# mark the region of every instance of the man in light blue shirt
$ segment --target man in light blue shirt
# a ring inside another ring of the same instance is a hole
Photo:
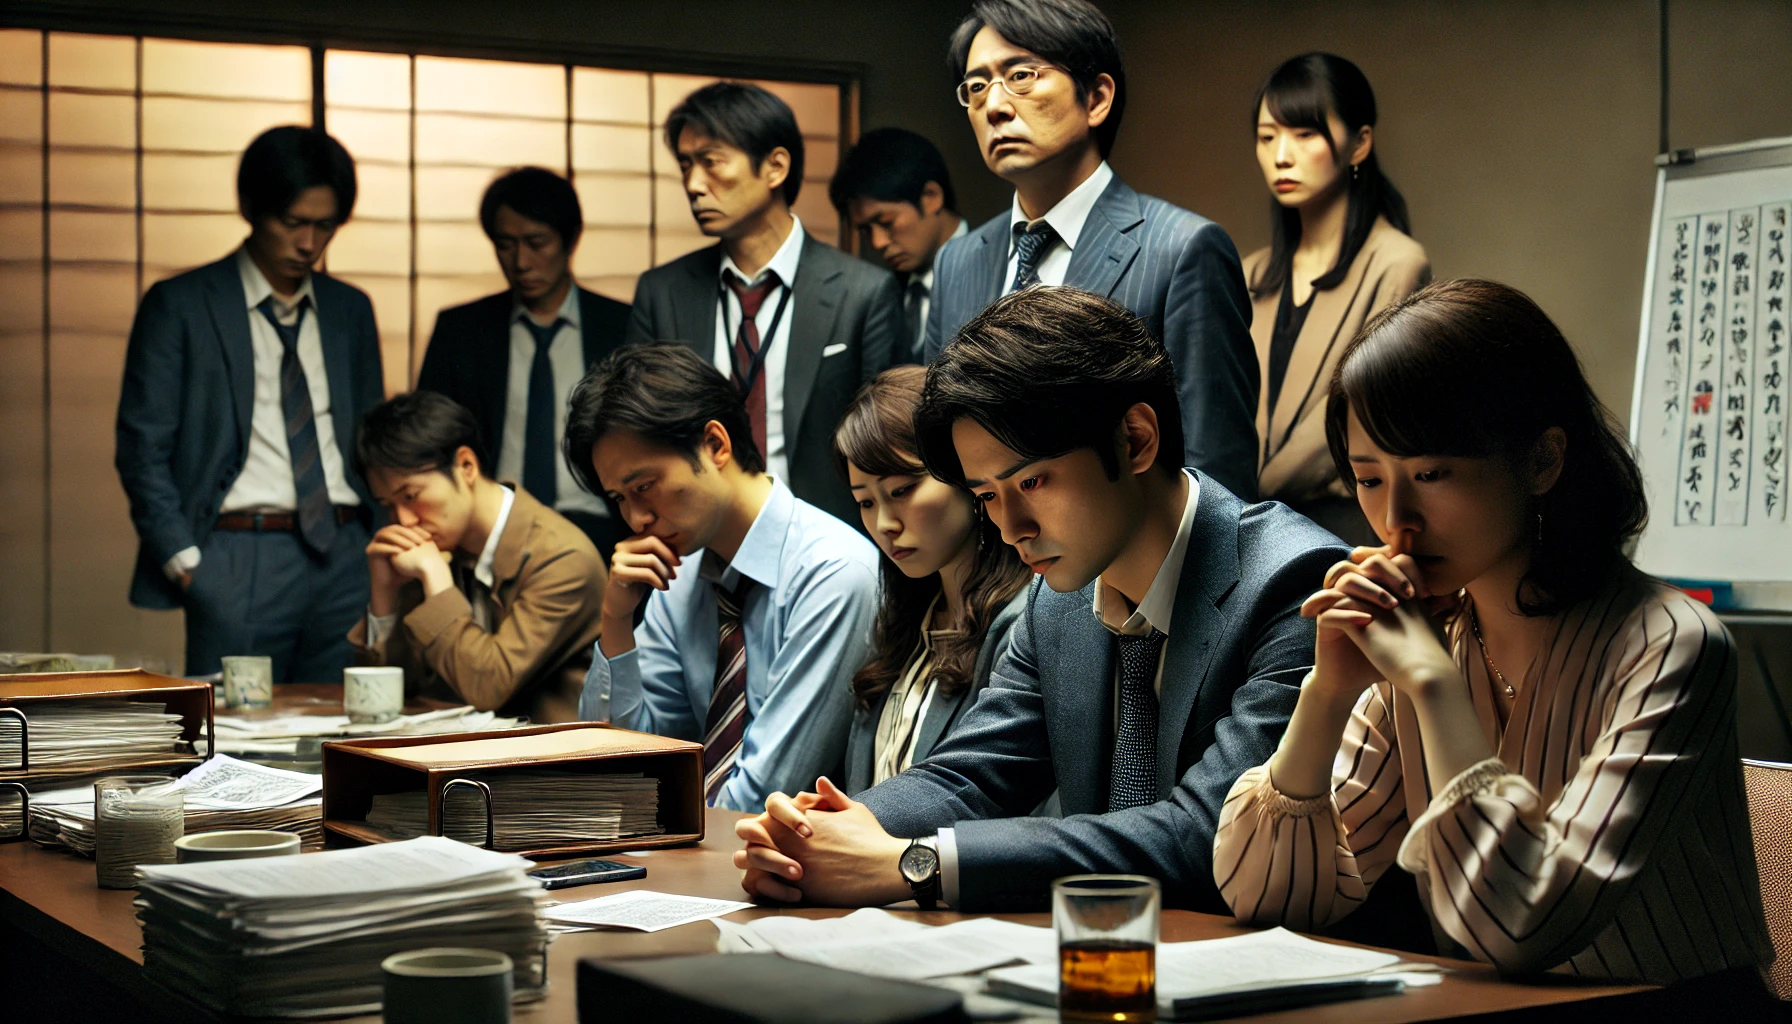
[[[602,608],[602,634],[581,698],[580,718],[704,743],[705,801],[743,812],[758,809],[769,794],[805,784],[841,763],[852,711],[849,681],[866,657],[877,604],[877,552],[869,542],[837,518],[795,497],[784,483],[766,474],[740,390],[686,345],[658,344],[625,347],[590,371],[570,396],[565,455],[584,486],[614,501],[634,534],[615,548]],[[639,627],[633,623],[643,601],[647,603]]]

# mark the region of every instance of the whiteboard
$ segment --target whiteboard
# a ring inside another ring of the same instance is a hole
[[[1650,520],[1634,555],[1639,566],[1655,576],[1734,583],[1739,607],[1782,608],[1792,603],[1792,520],[1788,520],[1788,405],[1792,397],[1792,185],[1791,137],[1678,154],[1658,171],[1631,421],[1631,440],[1638,454],[1649,500]]]

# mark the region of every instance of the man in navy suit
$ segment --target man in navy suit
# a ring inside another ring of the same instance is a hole
[[[355,204],[356,178],[352,158],[335,139],[316,129],[280,126],[258,136],[242,156],[237,181],[239,209],[251,228],[244,245],[224,259],[155,284],[142,299],[129,340],[116,429],[116,461],[141,545],[129,597],[137,607],[186,609],[186,674],[211,674],[225,655],[269,655],[279,681],[333,681],[353,659],[346,632],[365,611],[369,592],[364,560],[373,502],[351,463],[355,431],[362,414],[382,399],[383,381],[374,311],[365,293],[313,269]]]
[[[1073,286],[1114,299],[1143,319],[1168,350],[1176,370],[1184,440],[1182,460],[1248,500],[1256,496],[1258,367],[1249,331],[1251,310],[1236,249],[1222,228],[1202,217],[1131,189],[1106,164],[1126,105],[1126,78],[1113,30],[1103,13],[1085,0],[977,0],[951,41],[951,71],[987,167],[1016,188],[1012,209],[946,246],[940,255],[924,348],[930,362],[961,327],[1000,295],[1037,283]]]
[[[520,484],[529,494],[579,527],[594,543],[607,565],[615,543],[629,532],[603,500],[579,487],[559,452],[568,414],[568,395],[585,373],[622,344],[631,307],[577,286],[570,267],[583,227],[582,207],[570,181],[544,168],[524,167],[499,176],[487,189],[480,204],[480,218],[510,289],[439,313],[418,379],[418,389],[442,393],[472,412],[495,458],[495,478]]]
[[[1140,319],[1106,298],[1067,288],[1043,287],[1002,298],[966,325],[929,372],[916,423],[923,459],[932,475],[968,487],[1039,578],[983,693],[930,758],[852,800],[822,779],[816,793],[769,798],[766,814],[741,821],[743,885],[756,896],[842,905],[881,905],[911,896],[974,912],[1041,909],[1053,878],[1087,872],[1139,873],[1161,879],[1168,904],[1217,911],[1223,907],[1211,873],[1212,835],[1232,781],[1276,748],[1311,662],[1314,628],[1299,611],[1328,566],[1348,553],[1340,541],[1277,503],[1246,505],[1208,474],[1181,467],[1175,376],[1165,350]],[[1056,788],[1064,818],[1025,816]]]

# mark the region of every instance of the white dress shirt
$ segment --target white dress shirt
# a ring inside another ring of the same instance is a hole
[[[1120,612],[1130,607],[1130,602],[1103,578],[1097,580],[1092,601],[1094,614],[1103,627],[1119,635],[1141,635],[1154,628],[1168,636],[1199,497],[1198,477],[1184,468],[1188,491],[1174,540],[1140,603],[1118,622],[1114,621]],[[937,832],[937,847],[941,868],[941,895],[946,905],[956,905],[958,893],[958,876],[955,837],[951,828],[942,828]],[[1113,680],[1114,720],[1116,732],[1118,727],[1119,664],[1116,658]],[[1154,689],[1161,693],[1163,659],[1167,643],[1160,650]]]
[[[1114,177],[1110,166],[1103,160],[1093,173],[1040,218],[1050,225],[1059,238],[1045,250],[1035,268],[1040,284],[1056,286],[1064,283],[1071,257],[1092,208]],[[1005,277],[1004,293],[1012,289],[1018,270],[1018,247],[1014,242],[1013,226],[1032,223],[1022,211],[1017,192],[1012,205],[1008,262]]]
[[[504,418],[498,447],[496,475],[501,479],[521,480],[523,476],[530,383],[536,348],[535,337],[523,321],[531,315],[520,304],[513,306],[510,323],[509,369]],[[579,290],[573,286],[555,315],[563,322],[548,347],[554,390],[554,436],[557,441],[565,435],[570,392],[586,372],[583,346]],[[578,484],[566,462],[556,450],[554,457],[556,492],[553,507],[558,510],[571,510],[608,517],[607,504]]]
[[[758,282],[769,270],[777,273],[780,283],[767,294],[755,319],[761,333],[761,346],[765,353],[761,374],[765,383],[766,413],[766,449],[763,453],[769,474],[781,480],[788,479],[786,443],[783,420],[785,371],[792,322],[795,317],[794,302],[787,304],[774,336],[765,336],[780,303],[794,282],[798,270],[805,234],[801,221],[793,215],[791,232],[767,265],[750,279],[740,270],[724,249],[721,262],[713,364],[726,376],[733,378],[732,353],[735,333],[739,330],[742,314],[738,298],[726,283],[731,278],[745,280],[749,286]]]
[[[922,290],[917,315],[915,338],[911,339],[915,352],[921,352],[924,341],[927,321],[930,314],[932,292],[934,284],[938,251],[926,269],[911,276],[910,283],[919,282]],[[965,236],[969,230],[968,220],[960,216],[958,226],[946,242]]]
[[[502,495],[500,509],[473,571],[472,577],[489,592],[494,584],[494,567],[496,553],[514,503],[515,493],[511,487],[500,485]],[[395,627],[398,619],[397,613],[382,616],[373,614],[370,607],[366,617],[366,646],[373,647],[383,643]],[[474,623],[484,631],[492,632],[488,604],[476,593],[468,593]]]
[[[289,452],[281,385],[281,366],[285,349],[277,332],[257,307],[272,295],[277,316],[283,324],[292,324],[300,299],[309,299],[311,307],[301,323],[296,348],[309,390],[320,459],[330,500],[335,505],[359,505],[361,500],[349,484],[331,413],[331,398],[319,327],[320,309],[308,274],[289,305],[281,301],[245,249],[238,249],[237,262],[243,289],[252,349],[253,395],[250,429],[244,466],[221,503],[220,513],[263,510],[294,511],[297,507],[296,486]],[[166,574],[174,581],[200,564],[200,551],[195,545],[174,554],[163,567]]]

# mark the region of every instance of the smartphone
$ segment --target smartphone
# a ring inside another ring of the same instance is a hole
[[[645,866],[601,859],[588,859],[542,868],[528,872],[529,876],[541,882],[545,888],[551,890],[584,885],[645,878],[646,870]]]

